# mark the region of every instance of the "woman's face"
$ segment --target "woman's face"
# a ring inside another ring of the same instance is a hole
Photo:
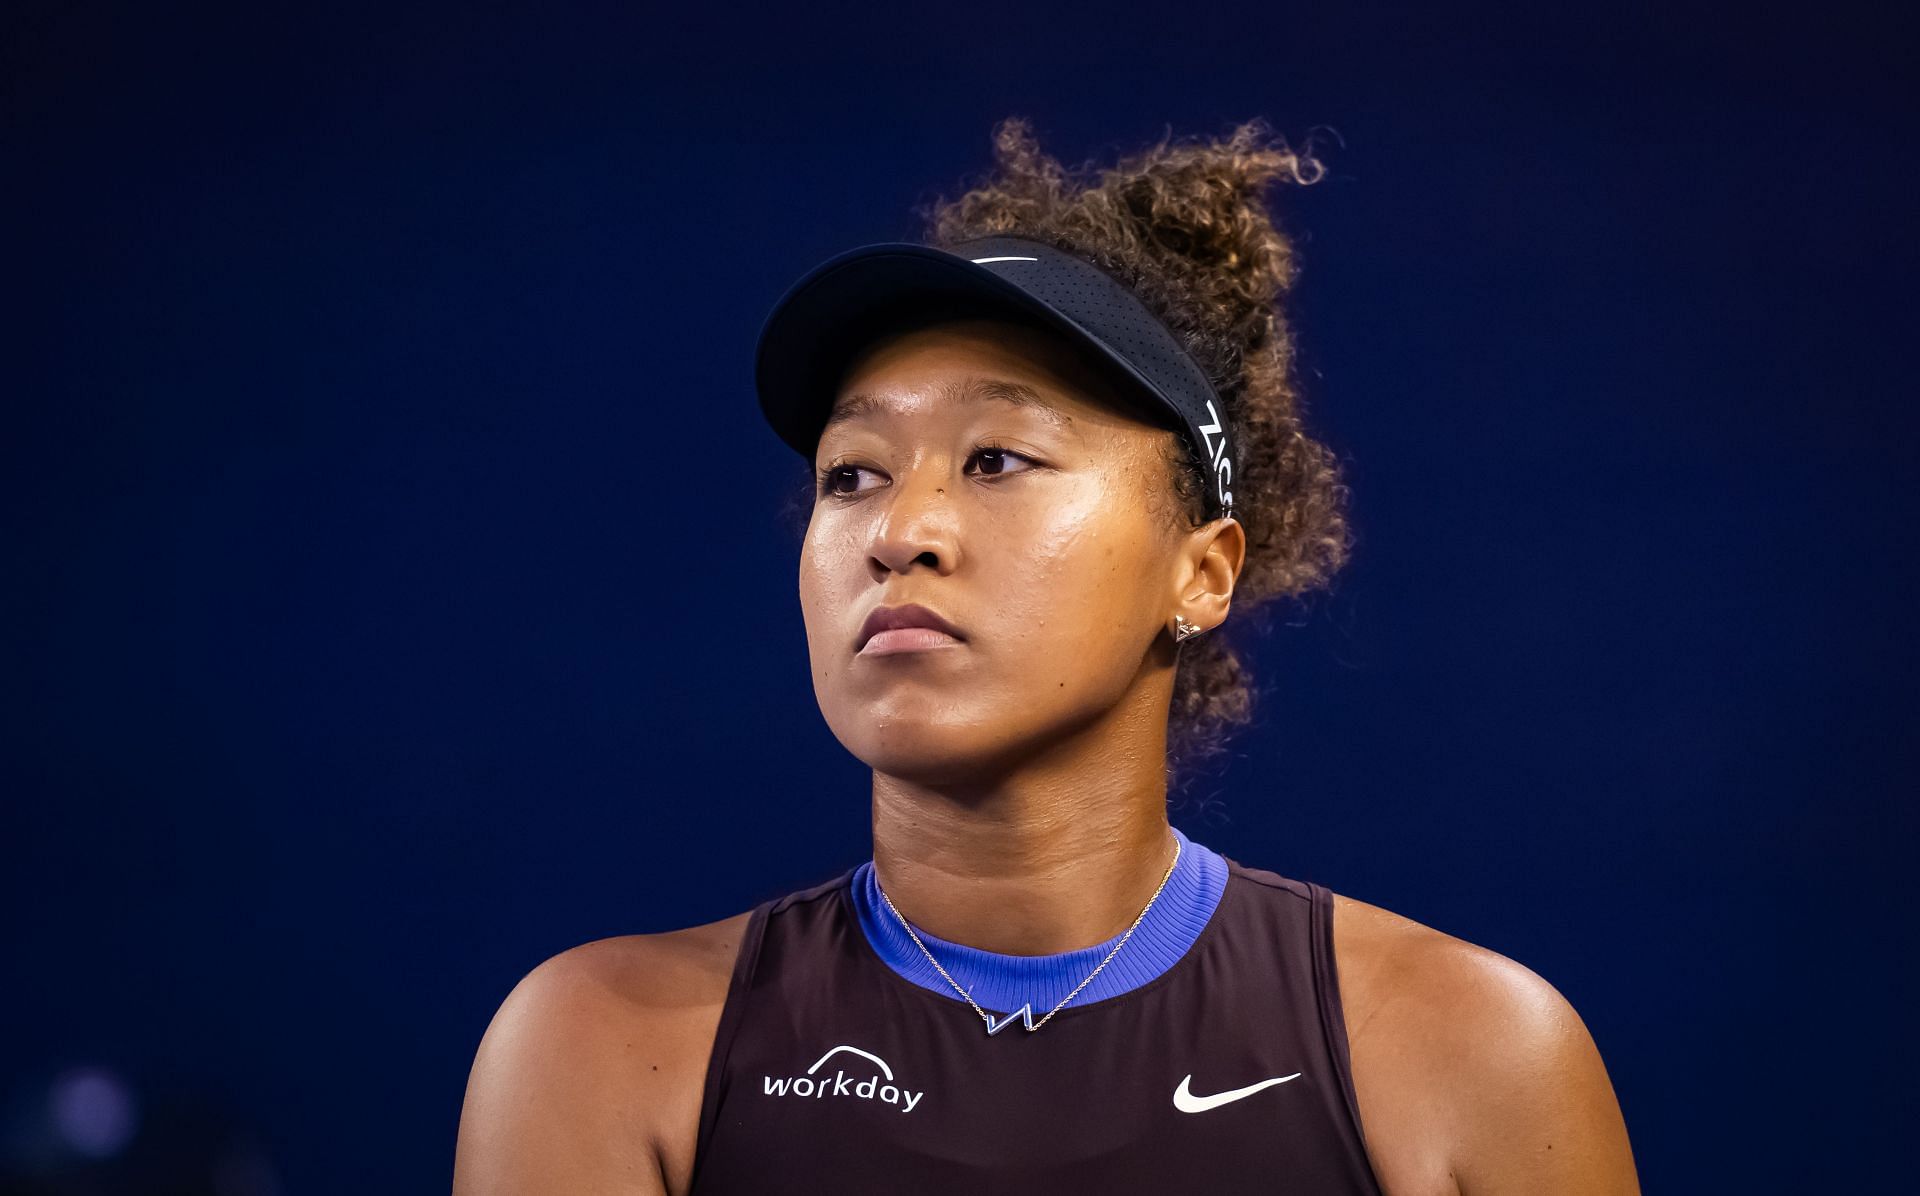
[[[1182,553],[1192,534],[1174,514],[1163,455],[1172,433],[1138,421],[1116,409],[1073,349],[1041,331],[985,319],[944,322],[870,345],[845,376],[813,462],[820,479],[801,556],[800,591],[817,700],[834,735],[857,757],[877,770],[903,778],[953,780],[1008,766],[1125,705],[1150,712],[1163,731],[1174,656],[1161,636],[1194,572]],[[929,607],[959,631],[958,640],[922,632],[895,632],[861,650],[861,629],[875,607]]]

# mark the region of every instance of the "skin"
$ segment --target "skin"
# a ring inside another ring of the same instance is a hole
[[[1170,433],[1130,418],[1071,346],[1028,328],[975,319],[922,328],[871,346],[844,378],[814,461],[824,476],[800,558],[799,583],[816,699],[835,737],[870,768],[875,870],[900,913],[938,936],[999,952],[1042,955],[1108,940],[1131,923],[1164,874],[1173,846],[1165,812],[1165,735],[1175,667],[1174,615],[1210,629],[1226,619],[1246,548],[1241,525],[1227,518],[1191,529],[1173,515],[1163,454]],[[1335,954],[1366,1146],[1386,1196],[1628,1196],[1639,1191],[1624,1123],[1602,1060],[1578,1014],[1549,983],[1514,961],[1367,903],[1335,895]],[[748,912],[701,927],[592,941],[546,960],[510,992],[481,1042],[470,1077],[455,1154],[454,1196],[542,1193],[686,1193],[708,1057]],[[911,602],[938,610],[965,638],[921,652],[858,655],[855,637],[872,607]],[[1007,402],[1008,384],[1026,388],[1034,403]]]

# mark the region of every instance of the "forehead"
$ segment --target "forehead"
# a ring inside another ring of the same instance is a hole
[[[1082,348],[1054,331],[995,319],[945,320],[881,337],[862,348],[843,373],[823,430],[851,422],[930,413],[944,408],[962,412],[985,404],[1014,409],[1065,429],[1074,425],[1159,423],[1128,388]]]
[[[1064,430],[1074,423],[1073,416],[1031,384],[1002,377],[968,374],[939,378],[926,388],[936,403],[951,407],[959,407],[977,403],[999,403],[1023,410]],[[912,401],[875,391],[843,389],[827,419],[824,431],[841,424],[912,413],[916,408]]]

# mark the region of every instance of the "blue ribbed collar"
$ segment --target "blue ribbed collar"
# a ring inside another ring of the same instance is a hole
[[[1183,848],[1166,886],[1124,948],[1073,1001],[1074,1008],[1122,994],[1157,978],[1181,959],[1205,927],[1224,893],[1229,869],[1223,857],[1172,828]],[[1036,1015],[1043,1014],[1080,984],[1122,936],[1085,948],[1051,955],[1027,956],[991,952],[936,937],[916,925],[914,930],[945,969],[988,1011],[1006,1014],[1029,1004]],[[871,859],[853,871],[850,892],[863,933],[879,957],[896,973],[920,986],[961,1003],[962,999],[931,965],[883,901]]]

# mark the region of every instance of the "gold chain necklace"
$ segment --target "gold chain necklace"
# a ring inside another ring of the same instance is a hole
[[[1028,1032],[1037,1031],[1056,1013],[1082,991],[1118,953],[1150,911],[1168,882],[1180,857],[1182,846],[1176,835],[1174,856],[1154,893],[1131,925],[1088,976],[1036,1023],[1032,1017],[1030,1003],[997,1021],[975,1002],[967,989],[959,985],[934,957],[906,919],[901,915],[875,877],[875,885],[888,907],[934,968],[968,1003],[985,1021],[989,1035],[996,1034],[1014,1021],[1016,1013],[1020,1014]]]

